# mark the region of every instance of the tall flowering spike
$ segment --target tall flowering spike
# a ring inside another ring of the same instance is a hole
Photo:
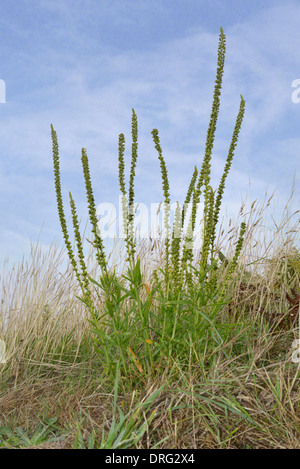
[[[135,252],[134,233],[134,185],[135,171],[138,154],[137,155],[138,143],[138,126],[137,117],[133,108],[132,110],[132,147],[131,164],[129,185],[128,198],[128,210],[127,214],[128,218],[127,234],[128,232],[127,243],[127,248],[129,257],[133,262]]]
[[[155,147],[158,153],[158,157],[160,161],[162,180],[163,186],[163,190],[165,201],[166,204],[170,204],[170,190],[168,178],[168,174],[166,164],[164,159],[162,155],[162,150],[160,145],[159,134],[158,130],[157,129],[153,129],[151,133],[153,137],[153,140],[155,144]]]
[[[162,151],[159,138],[158,131],[157,129],[153,129],[151,133],[152,134],[155,147],[158,153],[158,157],[160,162],[162,181],[163,190],[164,198],[164,223],[166,231],[166,240],[165,244],[166,252],[166,279],[168,279],[169,271],[169,263],[170,231],[170,224],[169,220],[170,216],[170,189],[166,164],[164,159],[162,155]]]
[[[172,235],[171,253],[172,265],[172,270],[171,274],[172,276],[172,280],[174,284],[176,290],[180,284],[180,248],[182,232],[182,215],[178,201],[175,212],[175,216]]]
[[[188,260],[191,262],[193,258],[192,247],[192,241],[195,228],[197,209],[199,203],[203,185],[205,186],[205,200],[206,212],[208,209],[210,193],[209,188],[211,165],[211,158],[215,135],[217,121],[219,112],[222,83],[224,69],[226,46],[226,39],[222,27],[220,29],[218,52],[218,59],[216,76],[210,120],[207,133],[205,149],[205,153],[195,189],[193,193],[193,197],[192,208],[184,250],[184,261]]]
[[[206,188],[209,184],[210,180],[211,163],[210,165],[211,158],[215,135],[217,121],[219,112],[222,83],[224,69],[226,46],[226,38],[221,27],[220,30],[218,52],[218,60],[215,84],[212,108],[210,120],[207,132],[205,151],[205,154],[197,183],[193,200],[192,216],[193,222],[193,231],[196,217],[196,205],[200,202],[201,188],[205,183]]]
[[[128,220],[128,216],[127,201],[125,183],[125,163],[124,159],[125,147],[125,139],[124,134],[120,134],[119,137],[118,158],[119,164],[118,168],[119,172],[119,183],[120,189],[122,196],[122,216],[123,230],[127,243],[127,247],[129,247],[128,242],[128,228],[127,224]]]
[[[219,39],[218,56],[218,62],[216,78],[214,92],[212,108],[210,120],[208,129],[207,134],[205,152],[205,171],[207,182],[206,180],[206,185],[210,184],[209,183],[210,177],[210,163],[211,157],[214,141],[217,121],[219,112],[220,104],[220,100],[225,59],[226,45],[226,38],[221,27]]]
[[[191,181],[189,185],[186,197],[182,211],[182,226],[183,228],[185,217],[186,211],[191,200],[193,194],[195,190],[195,184],[197,179],[198,171],[197,167],[195,165]]]
[[[243,120],[245,111],[245,101],[242,95],[241,99],[239,111],[236,120],[235,128],[234,129],[230,146],[223,174],[221,178],[216,198],[214,213],[213,217],[214,219],[214,226],[212,236],[212,244],[214,243],[215,237],[215,232],[216,226],[218,222],[221,203],[225,187],[225,181],[229,172],[232,162],[234,154],[235,149],[237,144],[239,134]]]
[[[124,134],[120,134],[119,137],[118,159],[119,163],[118,170],[119,168],[119,183],[121,192],[124,196],[126,194],[125,183],[125,163],[124,159],[125,145],[125,139]]]
[[[91,296],[89,288],[89,284],[87,276],[87,272],[86,265],[84,260],[83,247],[80,232],[78,220],[75,203],[73,198],[71,192],[69,192],[70,205],[71,209],[73,225],[74,229],[75,237],[77,245],[78,251],[78,256],[79,258],[82,271],[82,275],[84,283],[84,286],[89,297]]]
[[[208,185],[206,202],[205,206],[204,223],[204,237],[203,242],[201,259],[200,263],[204,270],[206,269],[209,250],[211,242],[211,235],[213,228],[213,219],[214,197],[214,193],[210,185],[209,187]]]
[[[134,185],[135,171],[137,159],[137,154],[138,142],[137,144],[138,130],[137,117],[135,113],[134,109],[132,109],[132,147],[131,168],[130,172],[129,191],[129,203],[130,205],[134,203]]]
[[[70,260],[77,278],[81,286],[82,285],[79,273],[77,269],[77,265],[69,238],[66,220],[64,212],[62,196],[61,191],[60,170],[59,159],[59,149],[56,131],[54,129],[52,123],[51,126],[52,148],[53,153],[54,175],[55,183],[55,187],[57,202],[59,218],[68,254]]]
[[[187,263],[188,258],[191,262],[192,260],[193,230],[193,222],[196,218],[196,209],[195,211],[195,215],[193,218],[193,210],[197,206],[193,204],[192,213],[187,229],[187,234],[185,237],[185,243],[183,249],[182,266]],[[198,171],[197,167],[195,165],[193,173],[192,178],[189,185],[186,197],[182,211],[181,218],[182,227],[183,229],[186,213],[192,197],[195,197],[195,184],[197,179]]]
[[[95,203],[93,193],[90,177],[89,167],[87,153],[85,147],[82,150],[82,158],[81,158],[84,176],[87,196],[89,212],[90,221],[92,226],[92,231],[94,235],[94,246],[97,248],[96,257],[101,268],[103,272],[107,273],[107,267],[105,253],[102,238],[98,235],[97,224],[97,220]]]

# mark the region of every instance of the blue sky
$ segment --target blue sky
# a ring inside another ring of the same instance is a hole
[[[96,204],[118,201],[117,152],[119,133],[124,132],[127,145],[127,167],[129,163],[131,140],[131,109],[137,113],[139,126],[139,154],[136,177],[136,200],[148,204],[162,200],[159,164],[150,131],[157,127],[169,172],[172,201],[183,201],[194,165],[201,165],[210,114],[216,67],[219,30],[223,27],[227,40],[227,49],[220,111],[212,163],[212,183],[216,189],[224,166],[242,93],[246,101],[246,113],[232,167],[227,181],[223,203],[228,214],[235,217],[244,198],[263,200],[266,192],[273,193],[283,206],[290,196],[294,176],[296,183],[296,196],[293,208],[299,203],[300,104],[292,101],[293,81],[300,78],[300,3],[295,1],[217,0],[138,0],[19,0],[0,3],[1,40],[0,45],[0,77],[6,84],[6,103],[0,103],[0,272],[4,261],[8,256],[10,265],[30,255],[30,243],[38,241],[45,253],[53,242],[64,247],[57,211],[54,188],[50,130],[51,122],[58,133],[65,209],[69,215],[68,190],[72,192],[83,226],[88,218],[81,164],[81,147],[87,148]]]

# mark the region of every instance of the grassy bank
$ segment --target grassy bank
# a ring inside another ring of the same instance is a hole
[[[225,36],[221,28],[219,40],[217,74],[202,166],[193,170],[183,207],[177,204],[172,227],[170,220],[170,188],[167,169],[157,129],[153,129],[152,135],[161,170],[165,237],[137,241],[134,223],[134,185],[138,151],[138,126],[136,113],[132,109],[132,139],[129,183],[125,185],[125,136],[119,135],[118,162],[120,192],[122,196],[122,218],[125,239],[117,241],[110,256],[106,252],[99,228],[87,154],[83,147],[81,158],[92,234],[89,240],[93,253],[86,261],[83,246],[86,237],[81,235],[75,202],[70,192],[69,199],[75,238],[71,244],[62,197],[58,140],[56,132],[51,125],[55,190],[59,218],[70,264],[65,273],[59,270],[60,253],[54,247],[43,257],[37,247],[32,253],[32,262],[5,274],[2,283],[0,345],[0,447],[69,448],[143,448],[147,449],[226,448],[299,448],[300,419],[299,368],[299,351],[294,346],[299,338],[299,308],[300,256],[296,243],[298,224],[297,213],[290,213],[287,204],[271,233],[266,231],[268,210],[273,197],[260,204],[253,200],[251,207],[241,206],[237,223],[220,221],[220,210],[227,176],[230,170],[245,110],[245,101],[242,96],[223,172],[218,188],[211,188],[211,160],[219,109],[225,54]],[[197,211],[200,201],[204,204],[201,248],[195,245]],[[189,216],[185,208],[189,205],[191,209]]]
[[[189,341],[190,353],[188,357],[165,355],[154,361],[152,368],[140,370],[132,356],[130,374],[121,375],[117,368],[115,374],[108,375],[103,368],[103,357],[95,350],[85,305],[74,296],[79,294],[75,273],[70,268],[60,276],[58,265],[62,253],[53,247],[46,256],[42,256],[37,246],[32,252],[32,262],[20,265],[2,280],[3,295],[1,308],[2,322],[1,336],[6,342],[6,363],[1,365],[0,406],[0,447],[21,447],[78,448],[82,447],[125,448],[299,448],[300,420],[299,364],[292,361],[292,342],[299,337],[297,314],[299,307],[299,253],[293,246],[294,231],[291,218],[288,225],[283,222],[273,236],[273,258],[252,263],[251,269],[243,263],[250,256],[246,243],[235,275],[229,286],[230,301],[219,310],[217,319],[218,329],[224,341],[217,347],[210,334],[204,334],[200,344],[190,342],[189,331],[182,332],[182,342]],[[163,245],[157,241],[155,248],[144,243],[138,247],[146,283],[151,281],[148,259],[149,254],[159,257]],[[136,360],[142,361],[138,346],[135,350]],[[97,279],[97,265],[89,270]],[[288,243],[281,243],[284,232]],[[94,291],[94,302],[100,301]],[[151,347],[155,348],[154,338]]]

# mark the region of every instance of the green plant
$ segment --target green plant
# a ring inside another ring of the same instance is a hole
[[[117,364],[114,388],[113,415],[109,425],[109,431],[105,433],[106,418],[103,423],[103,429],[100,443],[98,444],[96,440],[96,434],[94,430],[90,433],[87,443],[85,443],[79,425],[77,425],[77,432],[74,444],[74,449],[122,449],[133,448],[141,439],[149,427],[156,414],[156,409],[153,410],[149,416],[147,416],[154,401],[162,392],[164,385],[155,391],[145,400],[136,404],[134,408],[125,415],[121,409],[117,404],[119,379],[120,379],[119,367],[119,363]]]
[[[145,369],[152,372],[163,356],[169,359],[179,355],[188,357],[191,345],[199,344],[208,331],[217,343],[223,342],[216,323],[217,314],[223,307],[227,291],[227,285],[235,270],[242,246],[246,227],[245,223],[241,223],[241,228],[233,259],[229,264],[225,281],[222,286],[218,285],[218,269],[215,248],[216,228],[227,175],[230,169],[245,110],[245,101],[242,97],[223,174],[216,195],[210,184],[211,160],[220,105],[220,99],[225,58],[226,38],[221,27],[219,39],[217,72],[210,120],[207,133],[204,158],[200,172],[195,166],[184,204],[192,203],[192,210],[188,225],[187,234],[183,237],[183,229],[186,215],[185,208],[181,211],[178,203],[173,228],[170,225],[170,189],[166,163],[163,156],[157,129],[153,129],[152,136],[160,164],[164,199],[164,220],[166,234],[163,264],[161,269],[153,272],[152,288],[144,282],[139,258],[136,258],[136,246],[134,236],[134,183],[138,152],[138,126],[136,113],[132,109],[132,141],[130,174],[128,194],[125,185],[125,138],[123,134],[119,134],[119,183],[122,196],[123,220],[127,253],[127,273],[119,277],[108,269],[103,242],[97,224],[96,211],[86,150],[82,149],[82,162],[90,220],[94,237],[93,243],[101,273],[99,281],[92,279],[87,272],[75,203],[69,192],[70,204],[81,273],[78,269],[68,235],[63,206],[60,184],[60,174],[57,136],[52,125],[53,156],[56,194],[60,221],[69,256],[83,293],[80,299],[87,307],[90,313],[90,322],[96,348],[103,357],[104,370],[109,374],[120,360],[122,372],[127,375],[134,370],[142,374]],[[200,260],[195,266],[193,255],[193,240],[195,229],[197,209],[201,196],[204,196],[204,225],[203,242]],[[101,306],[99,311],[94,307],[89,281],[101,291],[97,293]]]
[[[39,423],[35,429],[32,435],[30,435],[28,430],[25,430],[21,427],[16,427],[13,431],[9,426],[4,426],[0,427],[0,448],[15,448],[36,446],[46,442],[48,443],[58,441],[62,436],[59,437],[55,435],[57,428],[54,424],[56,423],[57,419],[56,417],[50,419],[45,423]]]

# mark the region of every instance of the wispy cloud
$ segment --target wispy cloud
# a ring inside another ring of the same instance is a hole
[[[1,203],[1,254],[3,258],[12,253],[14,261],[23,254],[27,238],[36,239],[41,227],[45,221],[41,242],[48,246],[55,234],[60,235],[54,192],[50,132],[50,123],[54,124],[59,137],[63,188],[67,207],[67,195],[70,188],[80,209],[85,209],[85,196],[80,157],[81,147],[87,147],[97,202],[118,200],[117,170],[117,155],[118,133],[125,132],[127,157],[131,143],[130,129],[131,107],[135,108],[139,121],[139,158],[137,170],[137,199],[144,203],[158,202],[162,197],[158,163],[150,133],[153,128],[159,129],[163,149],[169,171],[173,200],[182,200],[194,165],[202,162],[216,69],[218,31],[206,25],[203,17],[198,28],[194,25],[179,34],[163,32],[156,37],[155,20],[162,21],[168,13],[162,2],[156,2],[157,9],[155,15],[147,2],[140,2],[127,14],[115,7],[87,1],[85,12],[77,7],[77,2],[41,2],[36,17],[31,17],[32,37],[25,19],[29,13],[26,3],[22,3],[24,18],[8,9],[5,24],[9,40],[4,48],[6,77],[7,103],[0,108],[1,159],[0,163]],[[296,63],[300,62],[297,44],[300,6],[288,2],[283,6],[263,7],[253,16],[238,17],[226,28],[227,48],[222,101],[213,160],[213,184],[217,184],[223,169],[242,93],[246,100],[246,115],[224,199],[231,214],[236,208],[236,200],[246,194],[249,177],[255,198],[263,198],[267,186],[278,191],[279,195],[288,197],[294,173],[297,167],[299,142],[298,135],[300,107],[291,102],[291,81],[297,77]],[[131,41],[129,34],[138,35],[134,28],[137,21],[148,25],[148,34],[153,36],[152,44],[145,35],[145,43]],[[179,22],[184,10],[182,6],[171,17]],[[115,38],[117,31],[129,40],[122,45]],[[23,41],[24,45],[18,51],[15,46]],[[98,23],[99,32],[93,34]],[[101,36],[101,27],[106,29]]]

